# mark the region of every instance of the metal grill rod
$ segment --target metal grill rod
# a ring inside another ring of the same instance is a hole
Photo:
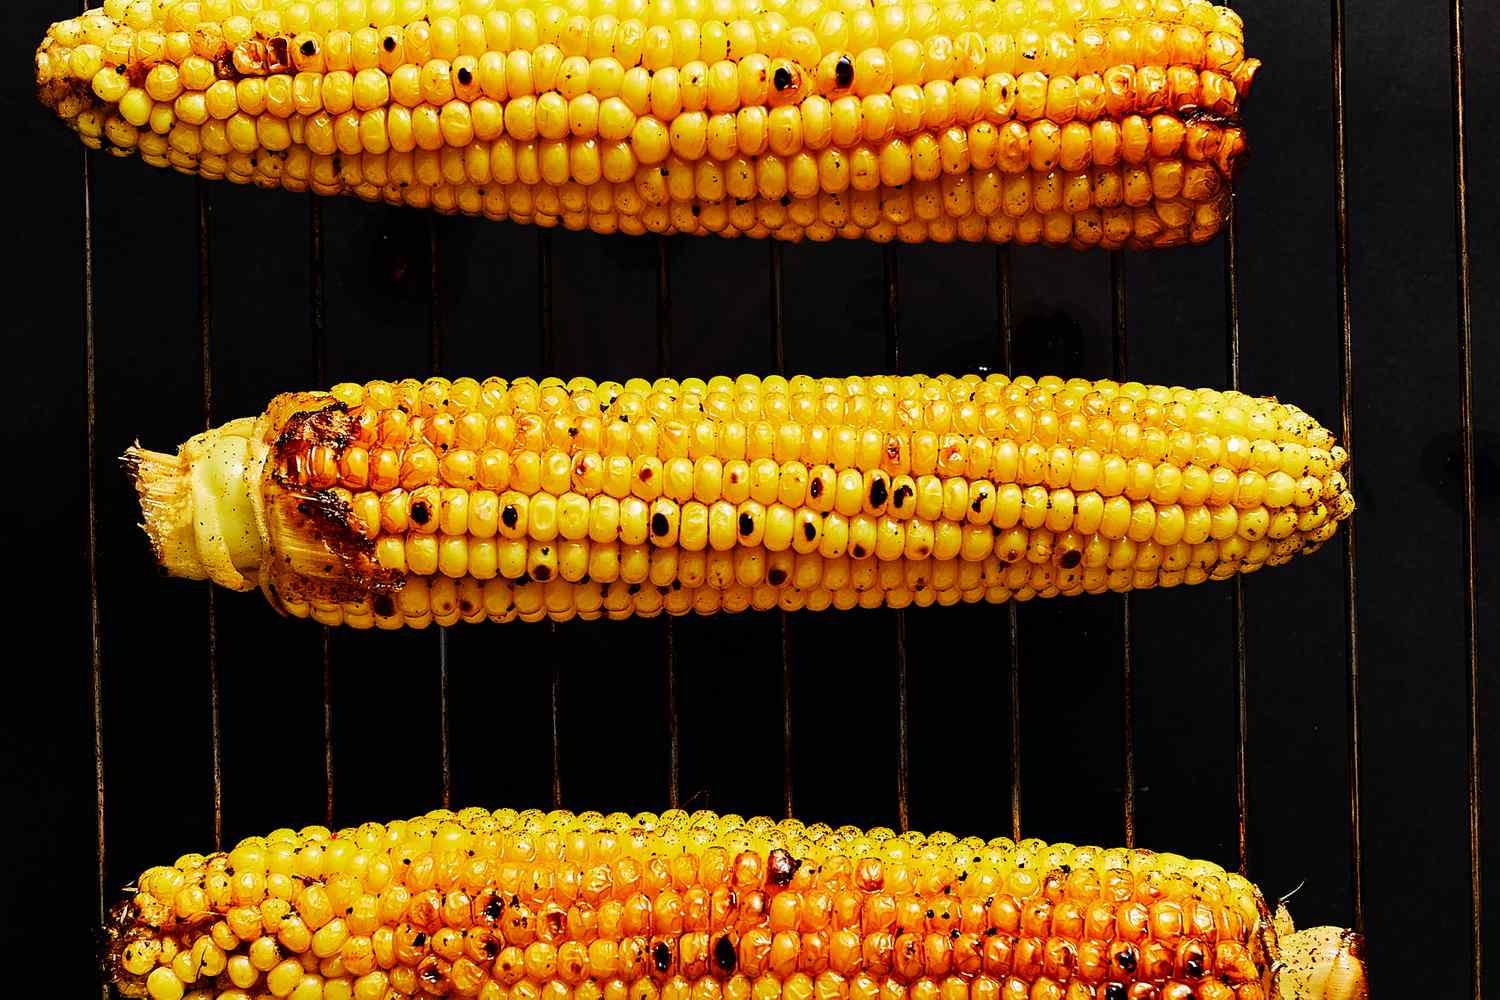
[[[1010,777],[1011,838],[1018,842],[1021,838],[1022,781],[1021,776],[1021,707],[1019,633],[1018,608],[1014,600],[1006,602],[1009,659],[1011,772]],[[1014,377],[1013,340],[1013,307],[1010,284],[1011,250],[1008,244],[996,248],[996,268],[999,362],[1008,377]]]
[[[1340,388],[1341,431],[1344,447],[1354,454],[1352,411],[1354,393],[1350,304],[1350,257],[1346,183],[1344,73],[1345,38],[1343,0],[1331,0],[1331,38],[1337,257],[1338,319],[1341,339]],[[1356,572],[1356,522],[1352,518],[1344,524],[1346,639],[1350,725],[1349,748],[1349,802],[1352,868],[1351,879],[1355,930],[1364,933],[1362,832],[1360,816],[1360,710]]]
[[[443,307],[440,261],[440,247],[436,219],[429,217],[427,229],[429,246],[429,339],[430,367],[432,375],[440,375],[443,369],[446,325]],[[441,791],[441,803],[444,808],[452,808],[452,778],[451,733],[449,703],[450,672],[448,627],[440,626],[438,630],[438,664]]]
[[[893,646],[896,676],[898,725],[897,794],[898,831],[905,832],[910,829],[909,762],[910,756],[909,721],[909,678],[906,645],[906,622],[904,609],[894,609],[894,633]],[[896,246],[887,243],[882,249],[883,278],[885,286],[885,328],[887,371],[898,375],[902,369],[899,300],[899,264]]]
[[[1246,874],[1249,864],[1248,829],[1249,807],[1248,772],[1248,715],[1245,576],[1237,574],[1233,579],[1233,628],[1235,639],[1233,659],[1236,725],[1235,780],[1237,815],[1237,866],[1240,874]],[[1225,280],[1228,366],[1231,389],[1238,391],[1241,386],[1237,224],[1233,200],[1225,233]]]
[[[325,269],[322,224],[322,205],[318,195],[308,194],[309,254],[309,316],[313,347],[314,385],[326,387],[328,380],[327,347],[325,311]],[[322,626],[323,711],[322,722],[325,826],[334,827],[334,762],[332,737],[333,719],[333,674],[332,631],[330,627]]]
[[[537,227],[539,294],[539,310],[542,376],[546,376],[556,370],[556,354],[553,300],[553,263],[552,230],[546,227]],[[554,808],[561,808],[562,801],[561,778],[561,664],[556,656],[548,656],[546,660],[549,682],[549,703],[551,727],[551,774],[552,804]],[[548,621],[549,636],[556,638],[557,623]]]
[[[1467,177],[1466,57],[1464,47],[1464,0],[1452,0],[1450,21],[1453,93],[1456,255],[1459,314],[1458,351],[1460,372],[1459,423],[1462,466],[1464,593],[1468,757],[1466,770],[1471,900],[1472,967],[1471,981],[1475,1000],[1483,997],[1484,973],[1482,842],[1482,762],[1479,743],[1478,578],[1476,542],[1476,501],[1473,410],[1472,314]]]
[[[1134,848],[1136,835],[1136,786],[1134,740],[1134,693],[1132,604],[1130,594],[1124,592],[1121,596],[1122,674],[1122,745],[1123,767],[1122,802],[1124,846]],[[1110,268],[1112,288],[1112,316],[1115,378],[1124,379],[1127,370],[1128,350],[1128,310],[1124,252],[1117,250],[1110,253]]]
[[[793,778],[792,683],[790,622],[786,611],[782,608],[778,615],[780,634],[783,755],[783,798],[784,814],[790,819],[793,815]],[[786,376],[784,331],[783,262],[781,242],[773,238],[767,241],[769,245],[770,295],[772,354],[776,374]]]
[[[680,796],[680,724],[675,651],[675,627],[671,615],[663,615],[665,674],[665,689],[669,752],[668,803],[671,808],[678,808]],[[665,377],[671,372],[671,322],[670,245],[666,236],[657,239],[658,258],[657,344],[658,350],[658,375]]]
[[[103,711],[102,640],[98,573],[99,529],[97,459],[97,380],[96,376],[93,226],[91,166],[88,149],[83,149],[81,158],[83,240],[82,287],[85,363],[86,432],[87,450],[87,564],[89,577],[90,685],[94,760],[98,927],[104,928],[108,902],[106,892],[105,782],[103,736]],[[100,977],[100,1000],[108,1000],[110,989],[106,978]]]
[[[210,196],[204,179],[198,178],[195,185],[197,208],[197,254],[201,379],[201,411],[205,430],[211,429],[214,420],[212,354],[211,211]],[[218,664],[217,596],[212,588],[207,591],[206,618],[206,663],[208,675],[211,743],[212,836],[215,850],[222,848],[223,820],[221,686]]]

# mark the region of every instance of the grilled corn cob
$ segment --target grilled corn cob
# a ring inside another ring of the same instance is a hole
[[[169,573],[245,590],[260,587],[285,614],[359,627],[672,613],[1005,601],[1203,582],[1279,564],[1323,544],[1355,507],[1341,471],[1348,457],[1327,431],[1296,407],[1245,395],[1104,381],[987,377],[760,378],[616,382],[446,379],[337,385],[330,392],[280,395],[260,417],[241,419],[193,438],[174,456],[133,447],[127,454],[156,556]]]
[[[879,0],[317,0],[107,0],[103,7],[52,25],[35,56],[40,97],[90,146],[215,179],[606,233],[676,233],[920,241],[989,241],[1108,247],[1157,247],[1210,240],[1223,224],[1234,171],[1245,149],[1238,107],[1260,63],[1245,56],[1241,18],[1207,0]]]
[[[1284,908],[1273,918],[1256,886],[1212,863],[1148,851],[893,832],[681,811],[639,815],[470,809],[337,831],[313,827],[245,839],[229,854],[193,855],[143,873],[113,915],[107,963],[123,994],[163,1000],[272,997],[373,1000],[415,995],[521,1000],[1026,1000],[1361,1000],[1367,996],[1359,937],[1330,927],[1296,933]]]

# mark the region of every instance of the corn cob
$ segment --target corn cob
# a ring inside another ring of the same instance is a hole
[[[376,1000],[415,995],[520,1000],[861,1000],[1363,1000],[1367,995],[1359,936],[1329,927],[1296,933],[1284,907],[1273,917],[1254,884],[1209,862],[1147,851],[871,830],[678,810],[639,815],[470,809],[337,831],[315,826],[248,838],[227,854],[193,855],[143,873],[113,914],[107,966],[124,995],[166,1000],[239,1000],[267,996],[297,1000]]]
[[[90,146],[208,178],[598,232],[746,235],[786,239],[961,240],[1142,248],[1208,241],[1223,225],[1235,169],[1245,150],[1238,106],[1260,63],[1245,56],[1241,18],[1207,0],[879,0],[317,0],[107,0],[103,7],[52,25],[35,56],[40,97]]]
[[[281,612],[330,624],[389,628],[468,621],[670,614],[1014,600],[1198,583],[1285,562],[1326,542],[1355,507],[1342,472],[1348,457],[1327,431],[1296,407],[1245,395],[1105,381],[987,377],[758,378],[616,382],[446,379],[337,385],[329,392],[280,395],[259,418],[245,418],[192,438],[175,456],[133,448],[127,453],[157,558],[170,573],[246,591],[259,586]]]

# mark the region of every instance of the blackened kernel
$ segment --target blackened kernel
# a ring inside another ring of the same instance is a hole
[[[814,522],[808,521],[804,523],[804,535],[807,541],[811,541],[815,539],[817,534],[817,528]]]
[[[878,508],[882,506],[887,502],[889,494],[885,479],[878,477],[872,479],[869,493],[869,497],[872,507]]]
[[[658,942],[653,949],[653,960],[656,967],[659,972],[665,973],[669,971],[671,964],[671,954],[667,945],[663,942]]]
[[[719,938],[714,947],[714,957],[719,969],[725,973],[732,973],[736,966],[737,957],[735,948],[729,937],[726,935]]]
[[[774,71],[773,78],[773,83],[777,90],[785,90],[792,86],[792,75],[786,67],[779,67]]]
[[[789,884],[796,872],[801,866],[802,862],[792,857],[790,853],[783,848],[776,848],[770,852],[768,859],[768,881],[772,884],[783,887]]]
[[[809,493],[811,497],[815,499],[821,496],[823,491],[823,487],[822,480],[818,478],[814,478],[809,485]]]
[[[747,536],[753,533],[755,528],[754,519],[750,513],[744,512],[739,515],[738,528],[741,535]]]
[[[854,76],[854,64],[848,55],[842,55],[835,65],[835,84],[841,88],[847,88],[852,85]]]
[[[502,523],[508,528],[514,529],[518,524],[519,514],[515,506],[508,504],[503,510],[501,514]]]
[[[668,517],[664,512],[659,511],[653,514],[651,522],[651,528],[653,536],[664,536],[668,534],[670,530],[670,523]]]

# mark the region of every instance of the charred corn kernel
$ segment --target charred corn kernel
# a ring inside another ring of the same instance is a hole
[[[103,8],[52,26],[35,56],[40,98],[88,143],[189,173],[524,222],[547,216],[599,232],[753,235],[787,240],[844,238],[1040,242],[1078,247],[1162,247],[1214,238],[1227,214],[1231,183],[1246,146],[1237,115],[1259,62],[1246,56],[1238,17],[1200,14],[1191,25],[1177,6],[1125,11],[1111,0],[991,8],[894,4],[850,11],[829,0],[806,0],[791,11],[765,0],[733,5],[580,10],[536,0],[502,10],[489,3],[362,2],[240,6],[223,0],[162,0],[122,5],[111,0]],[[451,151],[460,155],[402,161],[387,156]]]
[[[235,989],[215,995],[376,1000],[397,995],[647,1000],[673,990],[680,996],[806,1000],[836,996],[846,982],[862,996],[896,995],[927,999],[1090,996],[1079,977],[1088,976],[1105,992],[1146,991],[1166,997],[1332,997],[1321,984],[1337,984],[1337,997],[1355,1000],[1368,996],[1360,937],[1330,926],[1298,932],[1284,906],[1273,914],[1255,884],[1209,861],[1139,849],[906,833],[677,810],[639,815],[466,809],[336,831],[333,840],[366,843],[362,853],[393,868],[368,942],[335,958],[279,958],[263,970],[248,957],[261,943],[236,943],[224,966]],[[790,608],[852,607],[883,591],[899,606],[977,599],[995,588],[1033,594],[1072,573],[1101,589],[1128,584],[1139,568],[1102,575],[1023,563],[1003,572],[915,563],[886,573],[875,561],[844,562],[807,592],[783,590]],[[207,953],[205,927],[156,910],[139,893],[122,901],[111,924],[107,963],[123,996],[196,997],[168,964],[143,970],[138,955]],[[691,597],[652,590],[651,606],[731,610],[779,603],[756,583],[758,568],[732,560],[706,574],[730,572],[730,586]],[[708,902],[731,891],[757,901],[755,912],[709,925]],[[203,884],[226,855],[193,856],[182,872],[189,884]],[[633,598],[630,584],[593,585],[599,607],[622,607]],[[320,828],[279,832],[293,851],[331,836]],[[553,590],[528,583],[517,606],[540,607]],[[579,890],[604,902],[579,924]],[[890,964],[879,987],[864,970],[872,958]],[[783,560],[769,566],[767,585],[793,571]],[[1076,539],[1059,538],[1059,549],[1076,554]],[[299,874],[298,893],[313,883]]]
[[[1193,582],[1281,563],[1320,546],[1354,510],[1343,469],[1349,457],[1303,412],[1269,398],[1101,381],[912,376],[814,380],[799,378],[613,384],[460,381],[355,385],[278,397],[264,413],[197,436],[172,457],[135,448],[128,454],[155,554],[171,573],[243,590],[261,588],[283,613],[333,624],[389,627],[534,616],[592,618],[797,604],[835,604],[946,600],[951,588],[877,584],[873,576],[849,599],[837,565],[868,563],[1052,567],[1050,576],[963,588],[973,601],[1098,592],[1101,583],[1081,570],[1131,571],[1109,585],[1116,589]],[[265,930],[294,955],[325,950],[342,931],[317,936],[348,905],[332,888],[294,895],[292,874],[341,874],[342,851],[311,848],[295,856],[242,857],[233,875],[206,887],[185,886],[172,869],[153,874],[146,887],[185,917],[223,898],[241,907],[283,905]],[[735,586],[772,588],[762,599],[743,601]],[[774,560],[781,555],[806,560],[795,574]],[[1180,544],[1192,557],[1173,569],[1170,556]]]

